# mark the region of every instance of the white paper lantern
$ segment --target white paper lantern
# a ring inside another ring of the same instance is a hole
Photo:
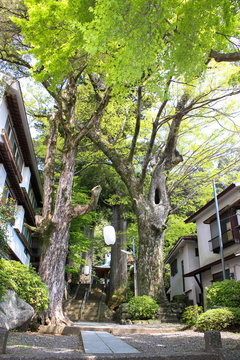
[[[84,275],[89,275],[90,273],[90,266],[86,265],[84,267]]]
[[[108,225],[104,227],[103,231],[105,243],[108,245],[113,245],[115,243],[116,239],[116,235],[114,227],[110,225]]]

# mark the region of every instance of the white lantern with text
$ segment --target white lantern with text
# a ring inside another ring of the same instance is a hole
[[[114,227],[110,225],[108,225],[104,227],[103,231],[105,243],[108,245],[113,245],[115,243],[116,239],[116,235]]]

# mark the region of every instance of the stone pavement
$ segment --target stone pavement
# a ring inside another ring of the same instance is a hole
[[[82,338],[84,350],[86,354],[126,354],[139,353],[139,351],[115,336],[105,331],[81,331]]]

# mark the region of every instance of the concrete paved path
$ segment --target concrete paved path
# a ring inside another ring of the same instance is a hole
[[[125,342],[111,334],[105,331],[81,331],[84,349],[86,354],[128,354],[139,353],[139,351],[133,347],[125,343]]]

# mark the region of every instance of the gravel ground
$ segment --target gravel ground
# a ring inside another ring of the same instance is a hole
[[[45,335],[40,335],[36,333],[26,333],[10,332],[8,337],[7,350],[7,354],[32,354],[35,356],[38,354],[44,355],[57,354],[83,354],[83,348],[82,343],[79,336]]]
[[[185,330],[185,331],[157,334],[146,335],[140,334],[131,334],[123,335],[119,336],[122,340],[144,353],[163,355],[166,355],[174,353],[200,352],[205,350],[204,334],[190,330]],[[240,334],[233,333],[227,332],[222,332],[221,335],[223,348],[230,349],[240,349]]]
[[[83,354],[83,349],[81,341],[78,336],[48,335],[40,335],[36,333],[26,333],[10,332],[8,339],[7,350],[7,355],[33,355],[31,359],[37,359],[39,355],[52,355],[56,354],[61,355],[65,355],[70,358],[78,354]],[[203,333],[196,332],[189,330],[184,331],[180,331],[157,334],[151,334],[147,335],[141,334],[133,334],[121,335],[118,337],[130,345],[131,345],[143,353],[164,355],[194,352],[201,352],[205,349]],[[223,348],[231,350],[240,349],[240,333],[221,332]]]

